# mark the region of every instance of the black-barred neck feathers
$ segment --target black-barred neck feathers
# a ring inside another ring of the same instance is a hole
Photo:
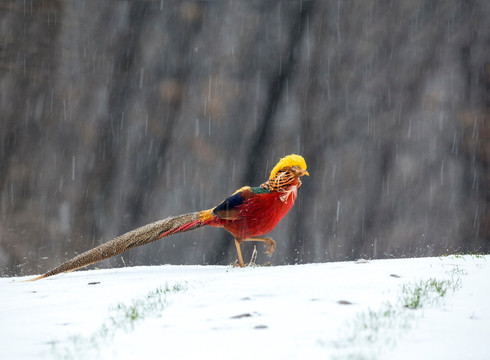
[[[307,167],[306,163],[303,157],[295,154],[291,154],[281,159],[272,170],[268,181],[267,181],[260,186],[271,191],[278,191],[283,189],[287,186],[297,182],[299,188],[301,185],[300,177],[305,175],[309,176],[309,173],[306,171]]]

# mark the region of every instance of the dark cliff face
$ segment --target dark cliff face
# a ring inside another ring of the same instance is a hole
[[[295,207],[271,234],[279,246],[272,260],[274,264],[352,259],[362,257],[427,256],[459,251],[490,251],[490,3],[486,1],[370,1],[282,2],[118,2],[12,1],[0,6],[0,273],[4,275],[40,273],[87,249],[138,226],[172,215],[210,208],[241,186],[262,184],[277,159],[291,152],[305,156],[311,176],[303,181]],[[200,264],[228,263],[235,257],[231,237],[218,229],[202,229],[152,244],[124,255],[125,264],[195,263]],[[110,261],[113,266],[122,264],[121,258]],[[259,262],[267,260],[259,250]]]

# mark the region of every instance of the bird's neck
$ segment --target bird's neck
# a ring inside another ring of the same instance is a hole
[[[299,177],[291,171],[287,171],[279,172],[274,178],[270,179],[261,185],[260,187],[267,189],[271,191],[285,191],[290,187],[295,185],[299,187],[301,184]]]

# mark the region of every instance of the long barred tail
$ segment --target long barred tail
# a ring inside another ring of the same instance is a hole
[[[81,254],[62,264],[46,273],[27,281],[34,281],[65,272],[72,271],[120,254],[130,249],[150,243],[170,235],[195,229],[207,224],[210,218],[211,213],[210,209],[205,211],[192,213],[167,218],[141,227],[126,233]]]

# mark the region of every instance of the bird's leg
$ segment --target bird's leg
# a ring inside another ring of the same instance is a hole
[[[235,243],[238,256],[239,264],[240,267],[244,267],[244,264],[242,256],[240,244],[241,244],[241,240],[239,240],[235,238]]]
[[[248,238],[242,240],[244,241],[259,241],[264,242],[264,245],[267,246],[266,253],[267,255],[271,256],[274,251],[275,251],[276,247],[276,243],[272,238],[268,237],[252,237]]]

